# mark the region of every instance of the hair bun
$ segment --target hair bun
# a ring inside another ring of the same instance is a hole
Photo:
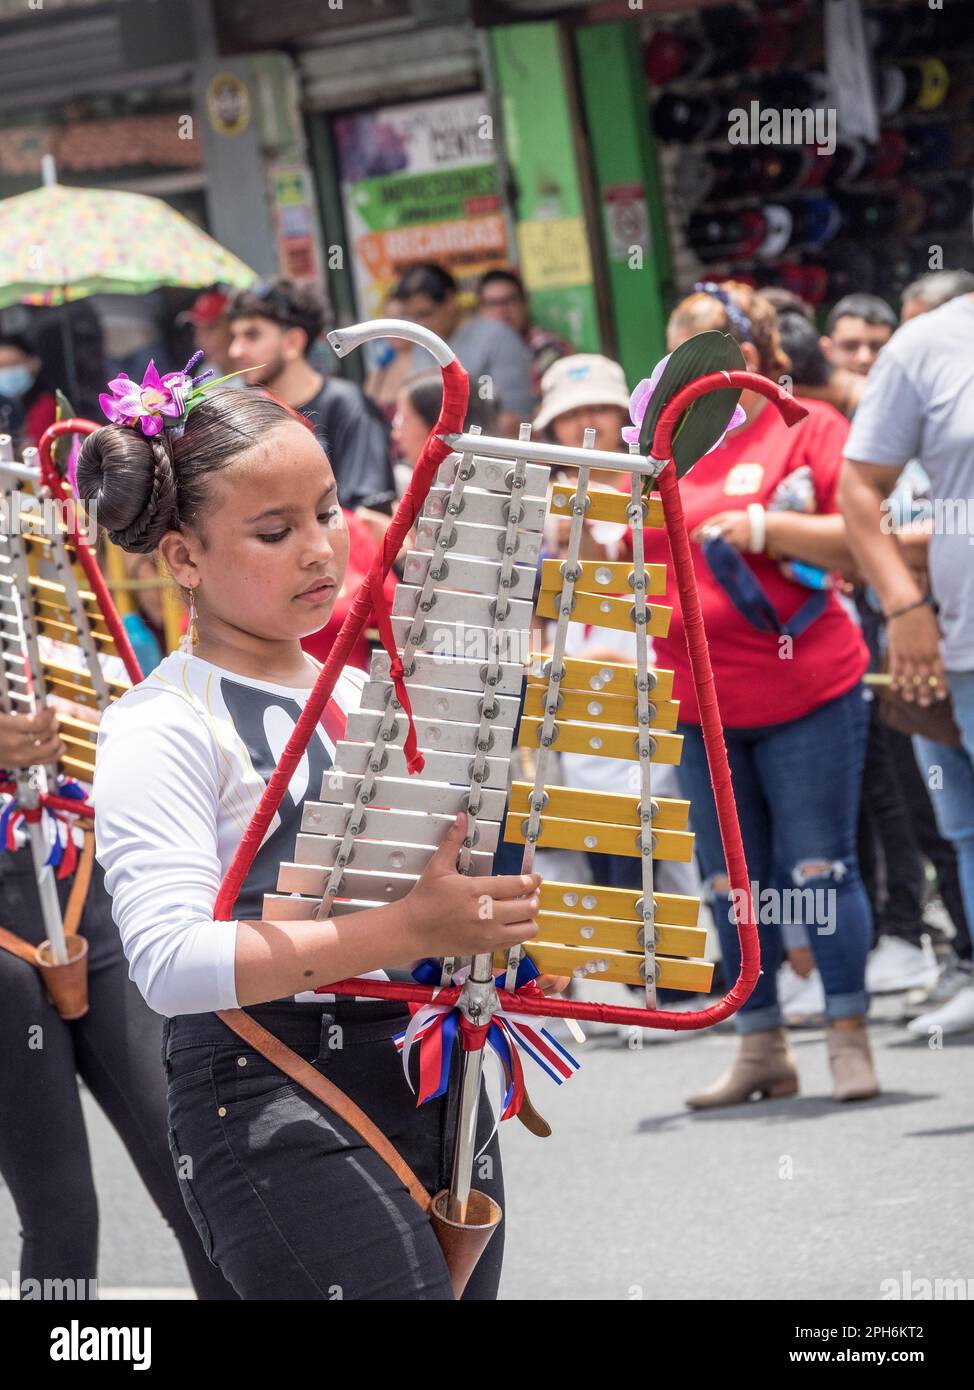
[[[105,529],[111,541],[129,552],[146,553],[156,549],[162,536],[178,523],[176,480],[169,440],[165,432],[154,438],[145,437],[139,430],[120,426],[106,426],[86,438],[80,453],[77,472],[79,493],[83,501],[94,508],[93,521]]]

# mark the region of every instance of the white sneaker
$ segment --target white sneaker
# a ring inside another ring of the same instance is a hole
[[[974,973],[969,963],[954,959],[942,966],[938,978],[931,987],[910,991],[905,1002],[907,1008],[927,1012],[949,1002],[962,988],[974,984]]]
[[[791,995],[787,1002],[783,1001],[779,994],[779,1002],[786,1024],[793,1027],[819,1022],[824,1018],[826,1003],[821,977],[818,971],[814,970],[808,977],[796,976],[801,987]]]
[[[915,946],[900,938],[883,936],[868,957],[865,981],[867,991],[871,994],[894,993],[916,988],[930,988],[939,976],[939,966],[928,935],[922,935],[920,946]]]
[[[940,1008],[912,1020],[906,1027],[912,1036],[921,1037],[928,1035],[932,1030],[939,1029],[945,1034],[962,1032],[974,1029],[974,984],[969,984],[964,987],[947,1003]]]

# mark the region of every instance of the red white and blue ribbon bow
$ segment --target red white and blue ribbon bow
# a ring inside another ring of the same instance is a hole
[[[487,1053],[499,1066],[501,1081],[500,1119],[508,1119],[518,1113],[525,1095],[525,1085],[520,1053],[524,1053],[560,1086],[581,1066],[544,1026],[547,1020],[539,1016],[501,1011],[492,1017],[486,1036]],[[416,1091],[409,1074],[409,1059],[414,1043],[419,1045],[419,1081],[417,1105],[444,1094],[447,1088],[453,1048],[462,1026],[462,1016],[456,1004],[440,1004],[433,1002],[412,1007],[413,1016],[406,1030],[394,1038],[410,1088]],[[518,993],[533,997],[538,994],[538,969],[525,955],[520,962],[515,989]],[[414,969],[413,976],[421,983],[436,984],[440,976],[440,964],[428,959]],[[503,979],[503,972],[495,978],[499,986]]]
[[[17,834],[18,828],[25,823],[47,817],[53,824],[53,839],[45,864],[58,869],[56,878],[60,880],[71,876],[77,865],[77,850],[72,831],[75,821],[74,817],[64,812],[46,807],[27,810],[17,804],[16,799],[11,799],[0,816],[0,848],[15,851],[20,847]],[[71,780],[67,780],[57,787],[57,795],[63,798],[81,801],[86,800],[87,794],[79,784]],[[62,823],[65,827],[65,838],[62,846],[59,827]]]

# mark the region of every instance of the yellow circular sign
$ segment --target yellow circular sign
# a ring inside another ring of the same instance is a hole
[[[220,135],[235,136],[244,132],[249,124],[251,113],[251,105],[249,91],[242,79],[232,72],[217,73],[208,84],[206,93],[207,111],[212,128]]]

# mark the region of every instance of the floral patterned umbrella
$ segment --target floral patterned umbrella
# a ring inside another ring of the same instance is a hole
[[[252,270],[164,201],[137,193],[71,187],[54,184],[0,201],[0,308],[16,304],[49,306],[63,304],[101,293],[142,294],[163,286],[195,288],[220,282],[233,288],[246,288],[258,278]]]

